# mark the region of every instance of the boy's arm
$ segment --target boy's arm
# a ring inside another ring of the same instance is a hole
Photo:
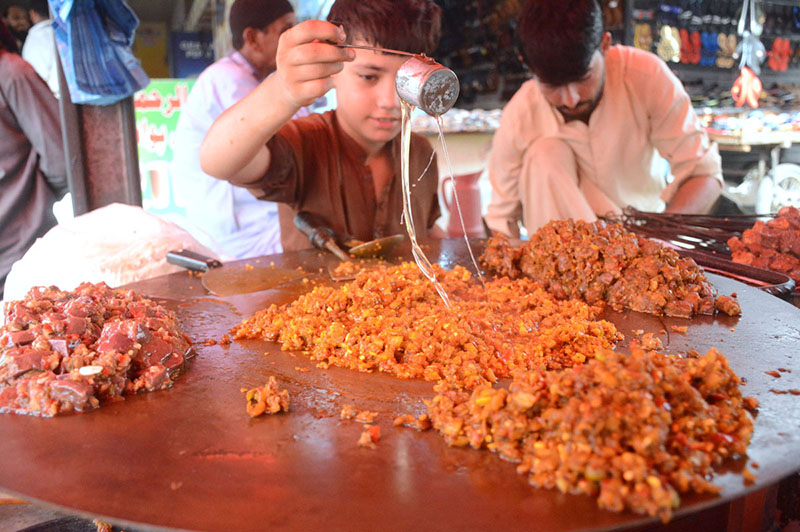
[[[344,62],[354,58],[352,50],[333,46],[327,42],[344,42],[346,36],[340,28],[327,22],[314,20],[302,23],[284,32],[280,37],[276,58],[277,70],[248,95],[217,118],[204,139],[200,151],[200,161],[203,171],[215,177],[243,185],[255,182],[265,174],[270,164],[270,154],[266,144],[274,135],[300,108],[310,104],[333,86],[331,76],[341,70]]]

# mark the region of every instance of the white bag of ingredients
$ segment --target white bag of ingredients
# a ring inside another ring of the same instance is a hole
[[[182,270],[183,268],[167,263],[165,258],[168,251],[184,248],[215,258],[220,258],[182,228],[139,207],[122,204],[112,204],[60,223],[37,240],[21,259],[14,264],[5,284],[4,301],[22,299],[31,287],[56,285],[63,290],[72,290],[83,282],[104,282],[112,287]]]

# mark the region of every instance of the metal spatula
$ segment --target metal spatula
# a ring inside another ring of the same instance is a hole
[[[203,272],[202,284],[211,293],[218,296],[226,296],[249,293],[268,289],[304,277],[305,273],[295,269],[278,268],[259,264],[256,258],[224,264],[214,259],[188,250],[182,249],[167,253],[167,262],[195,271]]]

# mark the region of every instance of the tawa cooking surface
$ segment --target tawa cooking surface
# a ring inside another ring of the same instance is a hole
[[[369,530],[493,529],[522,530],[622,529],[655,521],[629,513],[614,513],[598,509],[594,498],[531,488],[513,466],[488,451],[448,448],[437,432],[392,427],[394,415],[424,412],[423,399],[433,396],[432,383],[400,380],[384,374],[365,374],[338,368],[319,370],[302,354],[281,352],[277,344],[258,341],[206,346],[204,340],[219,340],[233,325],[271,303],[287,303],[310,288],[300,281],[266,291],[224,298],[209,296],[198,278],[182,272],[131,285],[141,293],[167,301],[194,342],[198,355],[171,390],[138,395],[87,413],[46,419],[0,414],[0,489],[36,502],[139,529],[234,530],[290,529]],[[763,488],[800,468],[800,396],[771,394],[770,389],[800,389],[800,365],[792,358],[800,337],[800,309],[762,291],[722,277],[708,275],[723,295],[738,291],[743,317],[660,318],[632,312],[604,314],[629,338],[637,328],[660,334],[668,353],[717,347],[747,384],[742,390],[761,402],[747,459],[759,463],[757,484],[746,488],[740,472],[748,460],[728,461],[714,479],[724,489],[719,497],[686,495],[675,518],[737,498],[754,489]],[[290,413],[251,419],[246,413],[243,389],[263,385],[272,374],[291,392]],[[362,424],[340,420],[337,415],[344,403],[377,412],[382,435],[375,450],[357,446]],[[330,283],[325,266],[332,258],[312,251],[260,258],[279,267],[304,266],[310,280]],[[464,241],[431,242],[427,254],[445,267],[468,263]],[[779,368],[791,369],[777,378],[764,374]],[[671,329],[672,325],[689,325],[685,335]]]

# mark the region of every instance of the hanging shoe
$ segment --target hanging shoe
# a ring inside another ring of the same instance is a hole
[[[782,73],[783,72],[787,71],[789,63],[792,53],[791,43],[789,39],[783,38],[782,41],[780,64]]]
[[[779,44],[780,38],[776,38],[773,42],[771,48],[768,53],[768,65],[771,70],[776,72],[780,70],[779,48]]]
[[[692,31],[689,35],[691,47],[690,52],[689,62],[696,65],[699,64],[701,58],[702,48],[701,37],[700,32],[696,31]]]
[[[656,51],[659,57],[666,62],[680,62],[680,41],[675,38],[675,33],[672,27],[664,24],[661,28],[659,35],[659,41],[656,48]]]
[[[653,38],[652,27],[648,24],[643,24],[642,32],[640,37],[641,39],[641,44],[644,50],[651,51],[653,46]]]
[[[691,59],[692,53],[692,45],[690,40],[688,31],[685,27],[679,30],[680,46],[680,62],[684,64],[689,64]]]

